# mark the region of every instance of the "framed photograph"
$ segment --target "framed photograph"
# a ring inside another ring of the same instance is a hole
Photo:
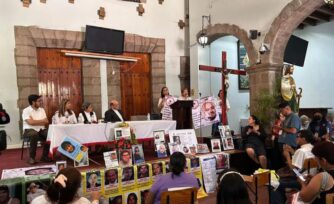
[[[161,144],[156,144],[157,156],[159,158],[163,158],[167,157],[167,149],[165,144],[163,143],[159,143]]]
[[[168,144],[171,156],[174,152],[180,152],[181,151],[180,146],[179,144],[174,143],[170,143]]]
[[[113,151],[103,152],[105,164],[106,168],[110,168],[117,167],[119,165],[118,162],[117,152],[115,151]]]
[[[75,159],[74,162],[74,167],[80,167],[89,166],[89,162],[88,153],[87,153],[85,154],[84,154],[81,160],[79,161],[81,162],[77,162]]]
[[[198,157],[192,157],[194,158],[190,158],[190,168],[192,169],[201,167],[200,166],[200,161]]]
[[[138,181],[140,179],[148,178],[149,176],[149,168],[148,164],[143,164],[141,165],[137,165],[137,177]]]
[[[181,145],[181,151],[185,154],[190,154],[190,150],[189,145]]]
[[[132,164],[132,153],[131,149],[120,149],[119,152],[119,166],[123,167],[127,166],[131,166]]]
[[[224,137],[231,137],[232,136],[230,127],[228,126],[230,125],[227,125],[223,126]]]
[[[156,145],[161,143],[161,142],[165,143],[165,134],[164,130],[155,130],[157,131],[153,131],[153,133],[154,141]]]
[[[193,146],[189,146],[190,154],[195,155],[197,152],[197,146],[195,145],[191,145]]]
[[[92,171],[86,172],[86,192],[88,192],[98,190],[101,188],[101,171],[99,170],[95,170],[97,171]]]
[[[67,167],[67,162],[65,161],[57,161],[56,164],[57,172],[58,172],[63,169]]]
[[[220,139],[211,139],[211,146],[212,152],[221,152],[221,146]]]
[[[216,161],[216,169],[225,169],[229,168],[229,154],[224,153],[220,153],[215,155]]]
[[[154,162],[156,163],[152,163],[152,173],[153,171],[152,175],[153,177],[156,176],[163,174],[163,166],[162,162]]]
[[[145,162],[143,149],[142,144],[138,144],[136,145],[132,145],[132,149],[133,155],[134,164],[141,164]]]
[[[238,69],[241,70],[245,70],[249,65],[249,60],[245,46],[239,41],[237,42],[238,58]],[[249,90],[249,76],[247,75],[238,75],[238,82],[239,90]]]
[[[207,144],[197,144],[197,153],[209,153],[210,152]]]
[[[223,145],[224,150],[229,150],[234,149],[234,145],[233,138],[231,137],[227,137],[222,139]]]
[[[218,126],[220,136],[222,137],[220,138],[224,138],[225,136],[225,130],[223,126]]]
[[[127,139],[131,138],[131,134],[130,127],[125,127],[127,128],[114,128],[114,130],[115,140],[119,140],[121,138]]]
[[[134,179],[134,167],[132,166],[128,166],[130,167],[124,167],[122,170],[122,182],[133,181]]]

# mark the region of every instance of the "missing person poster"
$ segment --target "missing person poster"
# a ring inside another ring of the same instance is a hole
[[[100,170],[93,170],[91,171],[87,171],[86,174],[85,182],[86,188],[86,194],[87,192],[96,191],[101,191],[102,181],[102,175]]]
[[[137,165],[137,188],[141,189],[145,189],[150,187],[152,184],[152,168],[151,164],[147,163],[145,164]]]
[[[171,143],[175,143],[179,145],[183,145],[181,151],[182,151],[184,146],[185,144],[188,149],[189,147],[190,146],[197,145],[197,140],[196,135],[194,129],[183,129],[181,130],[170,130],[169,133],[169,138]]]
[[[170,104],[171,105],[177,101],[177,98],[172,96],[166,96],[164,100],[165,100],[165,104],[162,110],[162,120],[173,120],[172,117],[172,109],[170,108]]]
[[[121,179],[121,169],[119,168],[109,168],[111,169],[106,169],[103,171],[102,172],[103,178],[104,190],[104,194],[106,195],[119,194],[121,191],[121,187],[120,183]]]
[[[203,174],[203,180],[206,191],[208,193],[214,192],[216,189],[217,176],[216,173],[216,158],[213,156],[209,156],[207,157],[201,157],[202,172],[205,172],[205,174]]]
[[[213,97],[202,97],[204,98],[194,100],[193,108],[192,110],[193,124],[195,129],[202,127],[208,126],[213,124],[219,122],[219,116],[216,105],[217,103],[216,101],[217,99]]]
[[[57,150],[61,153],[77,162],[81,163],[83,159],[88,159],[88,148],[82,145],[78,142],[69,137],[65,137],[61,144],[58,148]]]
[[[118,162],[117,152],[115,151],[113,151],[103,152],[105,164],[106,168],[113,168],[118,166],[119,165]]]
[[[137,175],[137,170],[136,166],[126,166],[128,167],[123,167],[122,170],[121,183],[122,181],[122,191],[124,192],[128,192],[133,190],[136,188],[135,177],[136,173]]]

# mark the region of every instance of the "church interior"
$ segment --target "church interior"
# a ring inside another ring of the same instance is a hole
[[[0,203],[63,203],[137,203],[204,203],[319,203],[334,204],[334,95],[330,95],[334,74],[332,67],[334,48],[334,0],[258,0],[254,1],[234,0],[101,0],[97,1],[77,0],[0,0],[0,74]],[[61,190],[53,197],[50,189],[54,186]],[[73,179],[77,179],[80,186],[71,187]],[[72,195],[66,190],[72,188]]]

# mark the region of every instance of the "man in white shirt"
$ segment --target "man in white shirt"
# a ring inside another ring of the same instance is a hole
[[[28,99],[30,106],[24,109],[22,113],[23,125],[24,137],[29,137],[30,141],[30,155],[29,164],[35,164],[36,162],[35,158],[36,154],[37,144],[38,141],[46,141],[47,135],[47,130],[45,126],[49,123],[44,109],[41,106],[42,101],[41,96],[37,95],[29,95]],[[46,162],[50,161],[48,157],[49,149],[49,144],[45,143],[43,149],[43,154],[40,161]]]
[[[119,110],[119,104],[117,100],[112,100],[110,104],[110,108],[109,110],[105,112],[105,116],[104,121],[107,122],[116,122],[120,121],[123,122],[124,120],[121,110]]]
[[[301,130],[297,136],[297,143],[300,147],[299,149],[295,150],[290,146],[286,144],[285,143],[284,149],[284,153],[283,153],[286,159],[287,163],[287,164],[291,169],[294,168],[302,169],[303,167],[304,160],[309,158],[313,158],[314,156],[312,152],[311,153],[313,146],[311,143],[313,142],[313,135],[311,131],[309,130]],[[291,156],[289,155],[292,155],[292,159],[291,161]]]

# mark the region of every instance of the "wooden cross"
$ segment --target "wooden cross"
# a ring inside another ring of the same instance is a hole
[[[222,54],[222,67],[216,67],[204,65],[199,65],[199,70],[206,71],[214,72],[218,72],[222,73],[222,93],[220,97],[221,101],[222,101],[221,105],[222,115],[222,123],[223,125],[227,125],[226,103],[226,95],[228,86],[225,83],[225,77],[229,74],[242,75],[246,75],[246,71],[242,70],[230,69],[226,68],[226,62],[227,64],[226,56],[227,56],[225,51],[223,51]]]

